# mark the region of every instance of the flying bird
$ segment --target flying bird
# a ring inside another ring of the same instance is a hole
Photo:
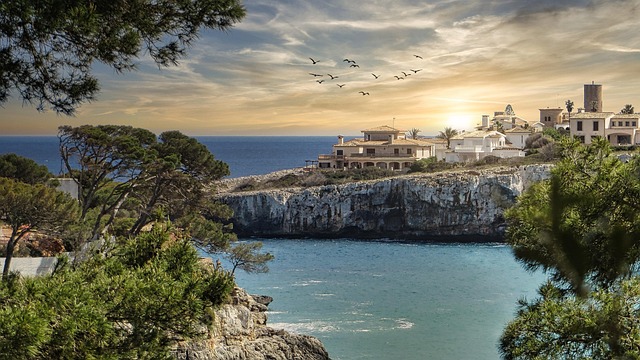
[[[351,60],[347,58],[346,58],[342,61],[345,62],[351,63],[352,60]]]
[[[375,79],[379,78],[379,75],[377,75],[373,73],[371,74],[375,77],[373,78],[377,78]]]
[[[320,61],[316,60],[312,59],[314,58],[309,57],[309,58],[312,62],[314,64],[318,63]]]
[[[358,65],[354,63],[349,66],[351,67],[358,67],[359,69],[359,65]]]
[[[319,82],[317,83],[321,84],[325,81],[323,80],[316,80],[316,82]]]
[[[324,75],[320,74],[310,73],[309,74],[315,77],[321,77]]]
[[[336,78],[338,78],[338,76],[334,76],[331,74],[326,74],[331,77],[332,80]]]
[[[404,79],[404,77],[394,76],[397,80]]]
[[[347,84],[336,84],[337,86],[341,88]]]
[[[412,71],[415,73],[416,73],[422,70],[423,69],[416,69],[418,70],[410,69]]]
[[[407,72],[402,71],[402,72],[405,77],[410,75],[412,74],[405,73]]]
[[[359,94],[360,92],[363,96],[367,95],[370,95],[369,92],[359,91]]]
[[[419,55],[415,55],[414,53],[414,57],[421,59],[423,59],[423,57]]]

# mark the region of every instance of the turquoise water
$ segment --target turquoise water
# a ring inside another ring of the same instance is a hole
[[[497,342],[504,326],[514,316],[517,299],[536,297],[535,289],[544,279],[543,273],[529,274],[514,260],[509,247],[499,244],[417,244],[393,242],[369,242],[346,240],[288,240],[268,239],[263,241],[265,250],[275,255],[268,274],[246,274],[238,269],[236,276],[238,284],[252,293],[273,296],[274,300],[270,307],[268,324],[272,327],[316,336],[324,343],[332,359],[498,359]]]

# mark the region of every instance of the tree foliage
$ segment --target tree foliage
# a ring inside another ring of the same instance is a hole
[[[626,104],[623,109],[621,109],[620,113],[623,114],[634,114],[634,109],[633,105],[629,104]]]
[[[453,138],[458,135],[458,130],[456,130],[450,127],[445,127],[444,131],[440,131],[436,138],[446,140],[447,144],[447,149],[451,148],[450,147],[450,143]]]
[[[157,230],[120,242],[103,254],[98,254],[72,268],[69,262],[61,261],[52,276],[25,278],[13,276],[0,284],[0,359],[168,359],[171,345],[177,341],[202,336],[202,325],[212,324],[211,310],[225,302],[234,286],[232,275],[218,267],[204,265],[188,239],[162,229]]]
[[[530,302],[522,301],[516,319],[508,325],[501,341],[501,349],[506,359],[560,358],[612,358],[634,354],[632,358],[639,358],[638,305],[637,285],[640,280],[635,272],[640,261],[640,193],[640,159],[636,156],[626,163],[613,156],[607,140],[599,139],[586,146],[568,138],[562,141],[563,158],[552,171],[550,179],[534,185],[519,197],[517,204],[505,213],[508,223],[507,240],[513,248],[516,258],[531,270],[542,269],[550,274],[550,283],[541,288],[541,298]],[[549,348],[541,346],[545,342],[549,342]]]
[[[411,139],[417,139],[419,138],[419,134],[421,131],[421,130],[417,128],[413,128],[407,132],[408,137]]]
[[[230,248],[225,256],[233,266],[231,271],[232,275],[238,267],[239,268],[249,273],[263,273],[268,272],[267,262],[273,260],[274,256],[269,253],[261,253],[260,251],[263,245],[261,242],[251,242],[247,243],[239,243]]]
[[[68,224],[75,220],[78,208],[76,202],[66,194],[41,184],[32,185],[5,178],[0,178],[0,219],[10,227],[11,231],[6,248],[6,255],[3,273],[3,279],[8,275],[14,250],[19,241],[23,239],[27,234],[36,230],[41,230],[51,234],[62,231]]]
[[[201,29],[226,30],[245,16],[245,9],[238,0],[207,0],[189,1],[143,0],[116,1],[106,0],[86,1],[48,0],[13,0],[0,2],[0,104],[6,102],[14,90],[25,102],[36,105],[40,111],[50,107],[58,113],[71,115],[80,104],[94,100],[99,89],[98,79],[92,74],[92,65],[96,62],[103,63],[119,72],[135,70],[135,59],[147,54],[160,66],[175,65],[197,38]]]
[[[46,183],[52,176],[46,166],[37,164],[36,162],[31,159],[10,153],[0,155],[0,177],[11,178],[29,184]]]
[[[92,218],[92,237],[96,238],[114,223],[122,210],[126,211],[126,217],[133,219],[128,225],[128,234],[138,234],[144,226],[165,216],[174,222],[183,217],[201,216],[206,220],[228,220],[232,214],[222,207],[213,205],[214,201],[206,193],[206,185],[229,174],[228,166],[214,157],[206,147],[195,139],[186,136],[177,131],[164,132],[158,138],[148,130],[126,126],[104,125],[94,126],[86,125],[78,127],[62,126],[59,131],[60,149],[65,166],[70,174],[81,185],[80,200],[82,210],[81,220]]]
[[[566,108],[568,113],[569,113],[570,115],[574,108],[574,102],[570,100],[566,100],[565,105]]]

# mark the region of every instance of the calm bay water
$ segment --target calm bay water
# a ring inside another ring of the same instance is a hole
[[[434,244],[381,241],[327,240],[307,239],[299,240],[265,239],[263,249],[275,255],[275,259],[270,265],[270,272],[265,274],[249,274],[236,270],[237,283],[251,293],[273,296],[268,324],[273,327],[316,336],[324,343],[332,359],[352,360],[361,359],[438,359],[498,359],[497,341],[505,325],[514,316],[517,299],[536,297],[536,287],[545,280],[541,273],[529,274],[515,261],[508,246],[500,244]]]
[[[544,281],[544,275],[527,273],[514,259],[509,248],[500,244],[436,244],[371,241],[304,239],[300,240],[264,239],[264,250],[276,255],[268,274],[247,274],[237,270],[237,283],[252,293],[273,296],[275,301],[270,305],[269,326],[312,335],[322,340],[333,359],[344,360],[371,359],[428,359],[445,360],[498,358],[497,342],[504,326],[514,315],[517,300],[522,297],[534,297],[536,287]],[[336,137],[213,137],[197,137],[216,157],[230,164],[232,177],[260,174],[305,165],[305,160],[315,159],[319,153],[329,153]],[[0,153],[17,153],[49,167],[52,173],[59,174],[61,170],[57,137],[14,137],[0,136]]]

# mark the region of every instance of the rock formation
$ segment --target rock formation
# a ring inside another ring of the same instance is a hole
[[[548,177],[551,165],[530,165],[524,166],[495,168],[486,170],[465,170],[442,173],[409,175],[371,181],[356,182],[347,184],[220,194],[220,200],[230,206],[234,212],[234,230],[241,236],[288,236],[380,238],[413,238],[427,240],[440,240],[446,237],[461,237],[457,240],[495,240],[500,238],[504,231],[503,211],[514,203],[517,196],[530,184]]]
[[[266,326],[267,320],[267,305],[273,300],[269,297],[264,296],[254,297],[248,294],[242,289],[236,287],[232,295],[232,303],[224,306],[215,311],[214,325],[209,329],[203,329],[206,335],[204,340],[180,342],[173,353],[175,359],[180,360],[292,360],[328,360],[329,356],[322,343],[313,336],[293,334],[283,330],[277,330]]]

